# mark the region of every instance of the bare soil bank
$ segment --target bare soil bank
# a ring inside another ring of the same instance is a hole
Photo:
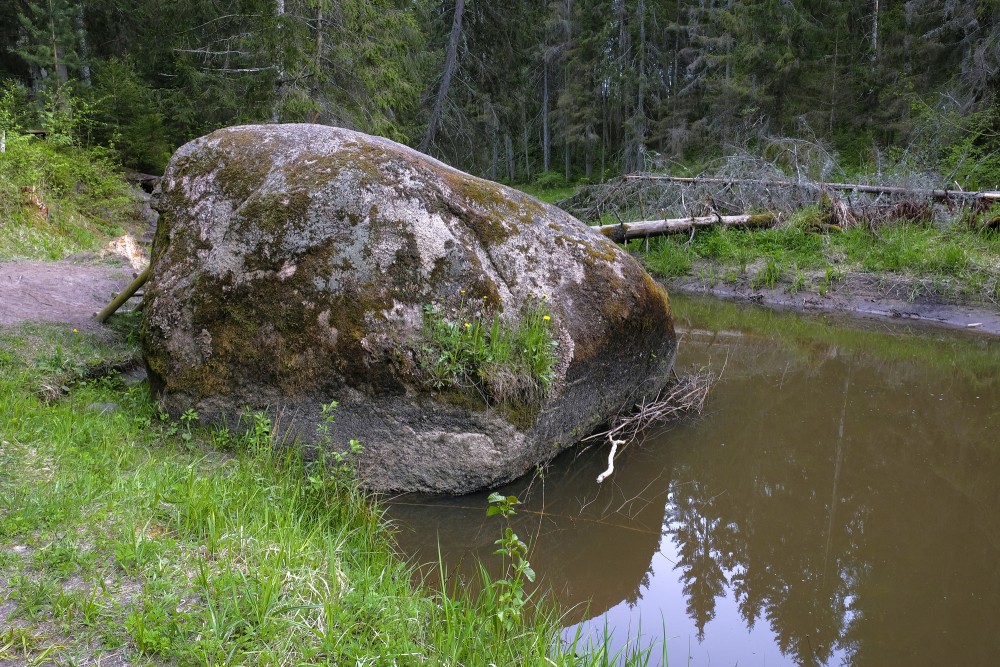
[[[787,281],[775,283],[773,287],[756,284],[752,272],[725,281],[700,276],[722,275],[721,271],[704,270],[707,266],[696,268],[690,276],[660,279],[670,292],[705,294],[728,300],[755,303],[769,307],[806,312],[841,312],[861,317],[899,319],[936,326],[976,331],[991,335],[1000,335],[1000,304],[985,302],[971,303],[942,282],[894,275],[844,272],[832,280],[821,274],[810,275],[805,284],[797,287]]]

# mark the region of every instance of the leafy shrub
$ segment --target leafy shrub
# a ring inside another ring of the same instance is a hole
[[[547,189],[562,188],[568,186],[563,174],[555,171],[545,171],[538,174],[534,180],[534,185],[540,188]]]
[[[121,234],[125,225],[135,219],[136,203],[127,184],[121,177],[114,154],[104,148],[86,148],[8,130],[6,152],[0,154],[0,215],[5,223],[0,226],[0,258],[58,259],[75,252],[98,249],[110,238]]]

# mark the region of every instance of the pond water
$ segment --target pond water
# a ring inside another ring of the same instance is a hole
[[[678,423],[619,453],[614,475],[599,486],[594,480],[607,464],[606,446],[565,453],[542,472],[500,490],[523,500],[514,530],[531,545],[530,560],[545,588],[567,612],[565,635],[599,638],[608,631],[617,649],[641,632],[641,644],[664,640],[671,665],[986,665],[1000,662],[1000,341],[983,336],[895,327],[883,323],[810,317],[687,298],[673,298],[680,339],[678,371],[708,367],[723,374],[700,418]],[[436,563],[439,547],[452,584],[476,581],[476,559],[498,569],[493,551],[502,523],[485,517],[486,493],[448,499],[401,496],[388,505],[402,550],[420,563]]]

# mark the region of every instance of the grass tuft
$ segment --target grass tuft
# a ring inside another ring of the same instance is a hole
[[[430,383],[435,388],[474,392],[489,404],[513,405],[538,403],[548,394],[556,379],[556,369],[559,359],[557,345],[552,333],[553,324],[544,300],[530,304],[521,317],[512,323],[505,322],[498,314],[488,314],[476,304],[468,304],[464,300],[450,319],[434,306],[424,307],[424,331],[426,343],[422,351],[422,365],[428,374]]]

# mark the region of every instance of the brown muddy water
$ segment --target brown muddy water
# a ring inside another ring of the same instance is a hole
[[[674,425],[619,453],[614,475],[599,486],[594,480],[608,463],[604,445],[562,455],[544,470],[501,490],[524,501],[514,530],[531,545],[530,560],[548,592],[567,611],[565,637],[578,633],[596,640],[609,631],[616,649],[641,633],[641,644],[664,640],[670,665],[1000,665],[1000,339],[935,330],[892,327],[884,323],[801,316],[678,297],[673,303],[681,335],[678,370],[707,367],[723,372],[702,417]],[[477,581],[477,559],[498,570],[493,548],[503,524],[485,516],[487,493],[448,499],[398,497],[388,505],[401,549],[418,563],[436,563],[439,547],[452,585]],[[650,664],[662,661],[657,648]]]

